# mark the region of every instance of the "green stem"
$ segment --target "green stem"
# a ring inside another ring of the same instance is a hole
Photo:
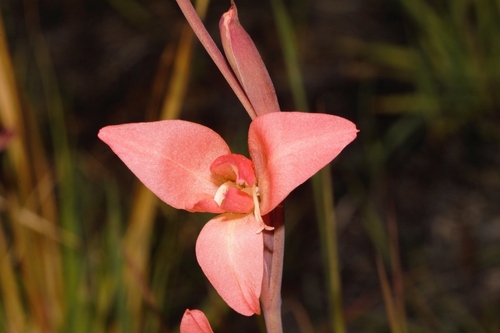
[[[300,110],[308,110],[306,93],[304,88],[299,58],[297,45],[294,33],[293,25],[285,6],[282,0],[271,0],[271,3],[277,27],[277,31],[279,35],[279,39],[281,43],[284,55],[283,55],[290,86],[296,107]]]
[[[333,194],[331,182],[331,170],[330,165],[328,165],[313,177],[313,183],[315,194],[316,211],[318,216],[318,223],[326,267],[325,271],[327,279],[330,304],[332,316],[331,323],[334,332],[339,333],[346,333],[346,328],[343,313],[341,283],[336,226],[335,213],[333,203]]]
[[[271,212],[263,217],[264,221],[267,225],[273,226],[275,230],[267,231],[263,231],[264,235],[264,275],[261,294],[261,298],[262,308],[268,333],[282,333],[281,302],[281,287],[283,267],[285,237],[284,216],[284,212],[283,205],[281,204]]]

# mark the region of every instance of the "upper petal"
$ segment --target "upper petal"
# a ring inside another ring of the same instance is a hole
[[[228,155],[219,156],[211,165],[210,168],[211,172],[217,174],[225,179],[233,181],[240,185],[246,184],[247,186],[252,187],[256,181],[254,166],[252,161],[242,155],[236,154],[230,154]]]
[[[180,328],[180,333],[214,333],[210,325],[208,320],[202,311],[196,309],[192,310],[187,309],[184,314],[181,321]]]
[[[294,189],[313,175],[337,156],[347,144],[354,140],[358,131],[353,123],[341,117],[326,114],[295,112],[280,112],[278,113],[271,113],[258,117],[251,122],[249,133],[249,151],[255,167],[261,198],[261,214],[266,214],[276,207]]]
[[[165,120],[154,122],[125,124],[106,127],[100,130],[98,135],[101,140],[108,144],[111,148],[138,178],[154,193],[162,200],[173,207],[191,211],[222,212],[221,208],[212,200],[220,183],[212,175],[210,171],[210,165],[219,156],[231,153],[225,141],[216,132],[202,125],[180,120]]]
[[[257,232],[261,225],[252,214],[222,214],[211,220],[204,226],[197,240],[196,247],[196,253],[197,259],[203,271],[213,286],[228,305],[240,314],[249,316],[260,313],[259,299],[260,295],[263,275],[263,234]]]

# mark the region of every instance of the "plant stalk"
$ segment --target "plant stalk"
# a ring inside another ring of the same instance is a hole
[[[274,230],[267,231],[263,231],[264,235],[264,274],[261,297],[262,308],[268,333],[283,333],[281,313],[281,288],[283,268],[285,238],[284,215],[284,208],[282,203],[271,212],[263,217],[265,223],[270,226],[274,226]]]

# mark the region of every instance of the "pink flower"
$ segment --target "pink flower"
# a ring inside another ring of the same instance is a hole
[[[125,124],[105,127],[99,133],[99,138],[109,145],[112,149],[141,181],[162,200],[173,207],[194,212],[221,213],[205,225],[199,235],[196,246],[197,259],[204,273],[226,303],[236,311],[244,315],[260,314],[259,300],[263,275],[263,239],[262,230],[269,227],[264,224],[262,216],[272,211],[289,193],[337,156],[343,148],[355,138],[357,131],[354,124],[347,120],[333,115],[295,112],[272,112],[255,118],[251,123],[248,136],[250,160],[241,155],[231,154],[229,147],[219,135],[210,129],[201,125],[181,120],[169,120],[146,123]]]

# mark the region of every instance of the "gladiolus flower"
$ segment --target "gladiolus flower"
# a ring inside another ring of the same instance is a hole
[[[143,183],[162,200],[173,207],[194,212],[220,213],[203,227],[196,244],[196,255],[203,272],[226,303],[236,311],[244,315],[260,314],[259,300],[263,275],[263,239],[262,230],[269,227],[264,224],[262,216],[272,211],[292,190],[305,181],[339,154],[342,149],[356,137],[357,130],[352,122],[334,115],[293,112],[272,112],[255,118],[250,125],[248,136],[250,159],[238,154],[232,154],[227,144],[217,133],[202,125],[180,120],[169,120],[146,123],[125,124],[105,127],[99,133],[99,138],[105,142]]]

